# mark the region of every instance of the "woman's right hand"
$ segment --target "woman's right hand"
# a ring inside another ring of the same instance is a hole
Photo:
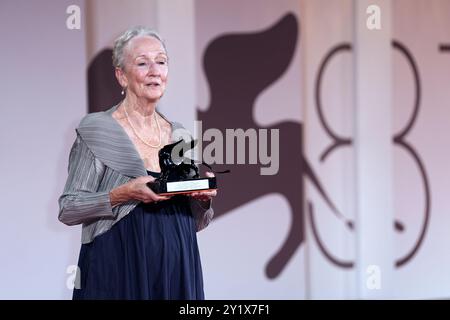
[[[134,179],[122,185],[111,190],[110,195],[110,200],[113,207],[122,203],[132,200],[137,200],[141,202],[147,203],[156,202],[162,201],[170,199],[170,196],[161,196],[153,192],[147,185],[147,183],[152,182],[156,179],[150,176],[143,176]]]

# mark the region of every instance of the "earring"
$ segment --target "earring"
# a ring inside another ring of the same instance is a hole
[[[121,95],[124,95],[125,93],[124,89],[125,91],[124,87],[121,92]]]

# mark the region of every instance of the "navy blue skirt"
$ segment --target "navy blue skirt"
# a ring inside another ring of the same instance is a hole
[[[75,288],[73,294],[73,300],[90,299],[151,299],[204,300],[202,270],[197,241],[195,222],[190,209],[187,196],[174,196],[170,200],[148,204],[140,204],[105,233],[96,237],[92,243],[82,245],[78,262],[81,288]]]

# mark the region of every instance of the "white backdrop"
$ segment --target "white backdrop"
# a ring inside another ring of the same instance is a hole
[[[272,298],[283,299],[301,299],[306,297],[305,276],[305,256],[304,246],[298,249],[281,274],[274,279],[267,279],[265,272],[265,266],[273,254],[279,249],[288,233],[290,222],[291,210],[286,199],[275,191],[274,193],[256,199],[221,217],[203,232],[199,234],[201,240],[206,292],[208,298],[217,299],[268,299]],[[200,110],[205,110],[210,102],[210,91],[203,69],[203,54],[210,41],[225,34],[240,33],[253,33],[260,32],[270,27],[285,15],[290,12],[300,17],[300,7],[298,1],[287,0],[279,1],[261,1],[257,0],[228,2],[203,0],[196,2],[197,77],[199,106]],[[262,92],[253,106],[253,117],[258,125],[268,126],[287,120],[302,121],[301,101],[302,97],[301,80],[300,52],[297,48],[288,70],[274,83]],[[229,111],[239,117],[239,110],[234,106],[229,106]],[[264,72],[263,65],[260,72]]]
[[[425,232],[425,236],[414,258],[397,270],[395,277],[399,295],[421,298],[438,297],[449,297],[450,277],[449,273],[450,257],[446,252],[450,242],[450,204],[449,200],[450,180],[450,110],[449,106],[450,96],[449,88],[450,80],[450,51],[440,51],[440,46],[450,44],[450,2],[445,0],[423,1],[414,1],[415,5],[411,5],[410,1],[401,0],[393,2],[393,38],[407,50],[416,64],[420,86],[420,95],[416,119],[407,134],[405,140],[413,148],[423,167],[428,183],[430,198],[429,222]],[[418,166],[411,153],[397,145],[394,150],[395,206],[395,216],[406,225],[404,233],[397,233],[395,239],[396,259],[405,256],[419,239],[425,218],[426,190]],[[392,133],[397,134],[406,128],[413,117],[416,90],[413,72],[404,54],[397,50],[393,51],[394,76],[393,89],[393,124]],[[413,32],[411,28],[412,23],[416,26]]]
[[[131,25],[146,24],[159,30],[167,42],[172,68],[168,91],[161,104],[164,113],[192,129],[196,109],[205,110],[209,104],[209,90],[202,66],[203,51],[211,40],[226,33],[259,32],[271,26],[289,11],[299,20],[300,33],[294,57],[286,72],[259,96],[255,103],[253,116],[258,124],[267,125],[292,120],[303,124],[305,156],[330,198],[347,218],[355,222],[357,228],[352,232],[329,208],[310,181],[306,181],[306,200],[313,204],[321,240],[331,254],[344,261],[354,261],[354,267],[344,268],[332,263],[324,254],[312,233],[311,223],[306,216],[306,238],[280,275],[270,281],[265,274],[265,265],[285,239],[292,220],[287,199],[277,192],[253,200],[219,218],[198,235],[203,265],[206,298],[216,299],[391,298],[446,298],[450,296],[450,257],[445,253],[450,241],[449,191],[450,171],[449,109],[450,51],[440,50],[441,45],[450,47],[450,2],[445,0],[388,0],[372,1],[383,7],[382,17],[390,17],[385,29],[369,31],[355,21],[364,21],[364,9],[355,5],[357,0],[281,0],[210,1],[204,0],[136,0],[128,2],[99,0],[89,1],[89,6],[82,0],[37,1],[5,0],[0,2],[0,37],[3,41],[0,64],[3,75],[0,86],[2,96],[0,124],[2,225],[0,236],[0,299],[69,299],[72,293],[65,285],[70,276],[66,271],[68,266],[76,264],[80,245],[80,227],[67,227],[57,220],[57,200],[65,182],[69,150],[75,136],[74,129],[87,110],[86,73],[89,59],[98,51],[108,46],[119,32]],[[357,156],[359,151],[376,150],[385,142],[375,138],[363,146],[355,144],[336,149],[323,162],[319,159],[332,141],[321,124],[315,94],[317,75],[325,57],[338,45],[345,46],[327,64],[321,86],[321,96],[325,118],[333,131],[344,138],[359,139],[360,135],[373,133],[373,137],[392,137],[406,128],[413,115],[416,88],[412,68],[399,49],[392,49],[390,58],[380,58],[381,52],[376,50],[362,55],[368,44],[354,34],[378,37],[377,43],[384,47],[391,38],[412,56],[419,76],[420,96],[416,117],[404,139],[414,152],[419,162],[404,148],[392,143],[392,151],[377,153],[369,161]],[[355,74],[366,81],[372,76],[363,70],[378,69],[377,79],[385,78],[392,93],[390,104],[382,103],[373,87],[363,90],[364,82],[357,83]],[[362,256],[357,248],[371,248],[374,257],[383,256],[384,261],[372,261],[373,265],[380,266],[382,289],[369,289],[365,282],[371,275],[366,272],[371,255]],[[66,29],[66,7],[74,4],[81,8],[81,30]],[[361,113],[369,114],[379,107],[393,121],[362,127]],[[395,261],[404,256],[419,240],[424,225],[427,199],[429,204],[428,223],[416,252],[405,264],[394,268]],[[358,218],[371,219],[374,215],[385,224],[372,227],[371,235],[358,233]],[[388,200],[393,198],[393,215],[404,231],[394,230]],[[375,172],[383,172],[383,183],[392,183],[381,193]],[[373,172],[362,171],[365,161],[382,165]],[[374,189],[357,183],[372,173]],[[361,199],[381,200],[369,208],[361,206]],[[371,94],[375,97],[366,105],[357,102]]]
[[[45,299],[68,298],[70,293],[65,284],[67,279],[66,268],[72,264],[76,264],[80,238],[80,228],[68,228],[57,220],[58,205],[57,200],[64,185],[69,151],[74,138],[74,129],[86,111],[86,84],[85,76],[86,64],[84,31],[66,29],[66,8],[73,3],[83,8],[84,1],[20,1],[0,1],[0,36],[4,41],[0,62],[4,76],[1,81],[2,94],[0,136],[2,178],[0,182],[1,198],[3,204],[0,240],[1,269],[0,276],[0,299]]]

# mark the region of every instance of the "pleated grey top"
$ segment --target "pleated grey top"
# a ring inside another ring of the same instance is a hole
[[[68,170],[68,177],[62,194],[59,199],[59,220],[68,225],[82,224],[82,243],[89,243],[97,236],[107,231],[116,223],[130,212],[140,203],[136,200],[127,202],[112,208],[110,201],[109,193],[112,189],[140,176],[147,176],[147,172],[143,162],[134,145],[121,125],[112,117],[112,113],[117,109],[118,104],[106,111],[88,114],[81,121],[76,131],[77,136],[70,152]],[[210,201],[203,203],[194,199],[190,198],[190,206],[194,217],[196,221],[197,231],[201,230],[209,224],[214,214]],[[172,124],[172,141],[177,141],[186,132],[180,124],[168,121]]]

